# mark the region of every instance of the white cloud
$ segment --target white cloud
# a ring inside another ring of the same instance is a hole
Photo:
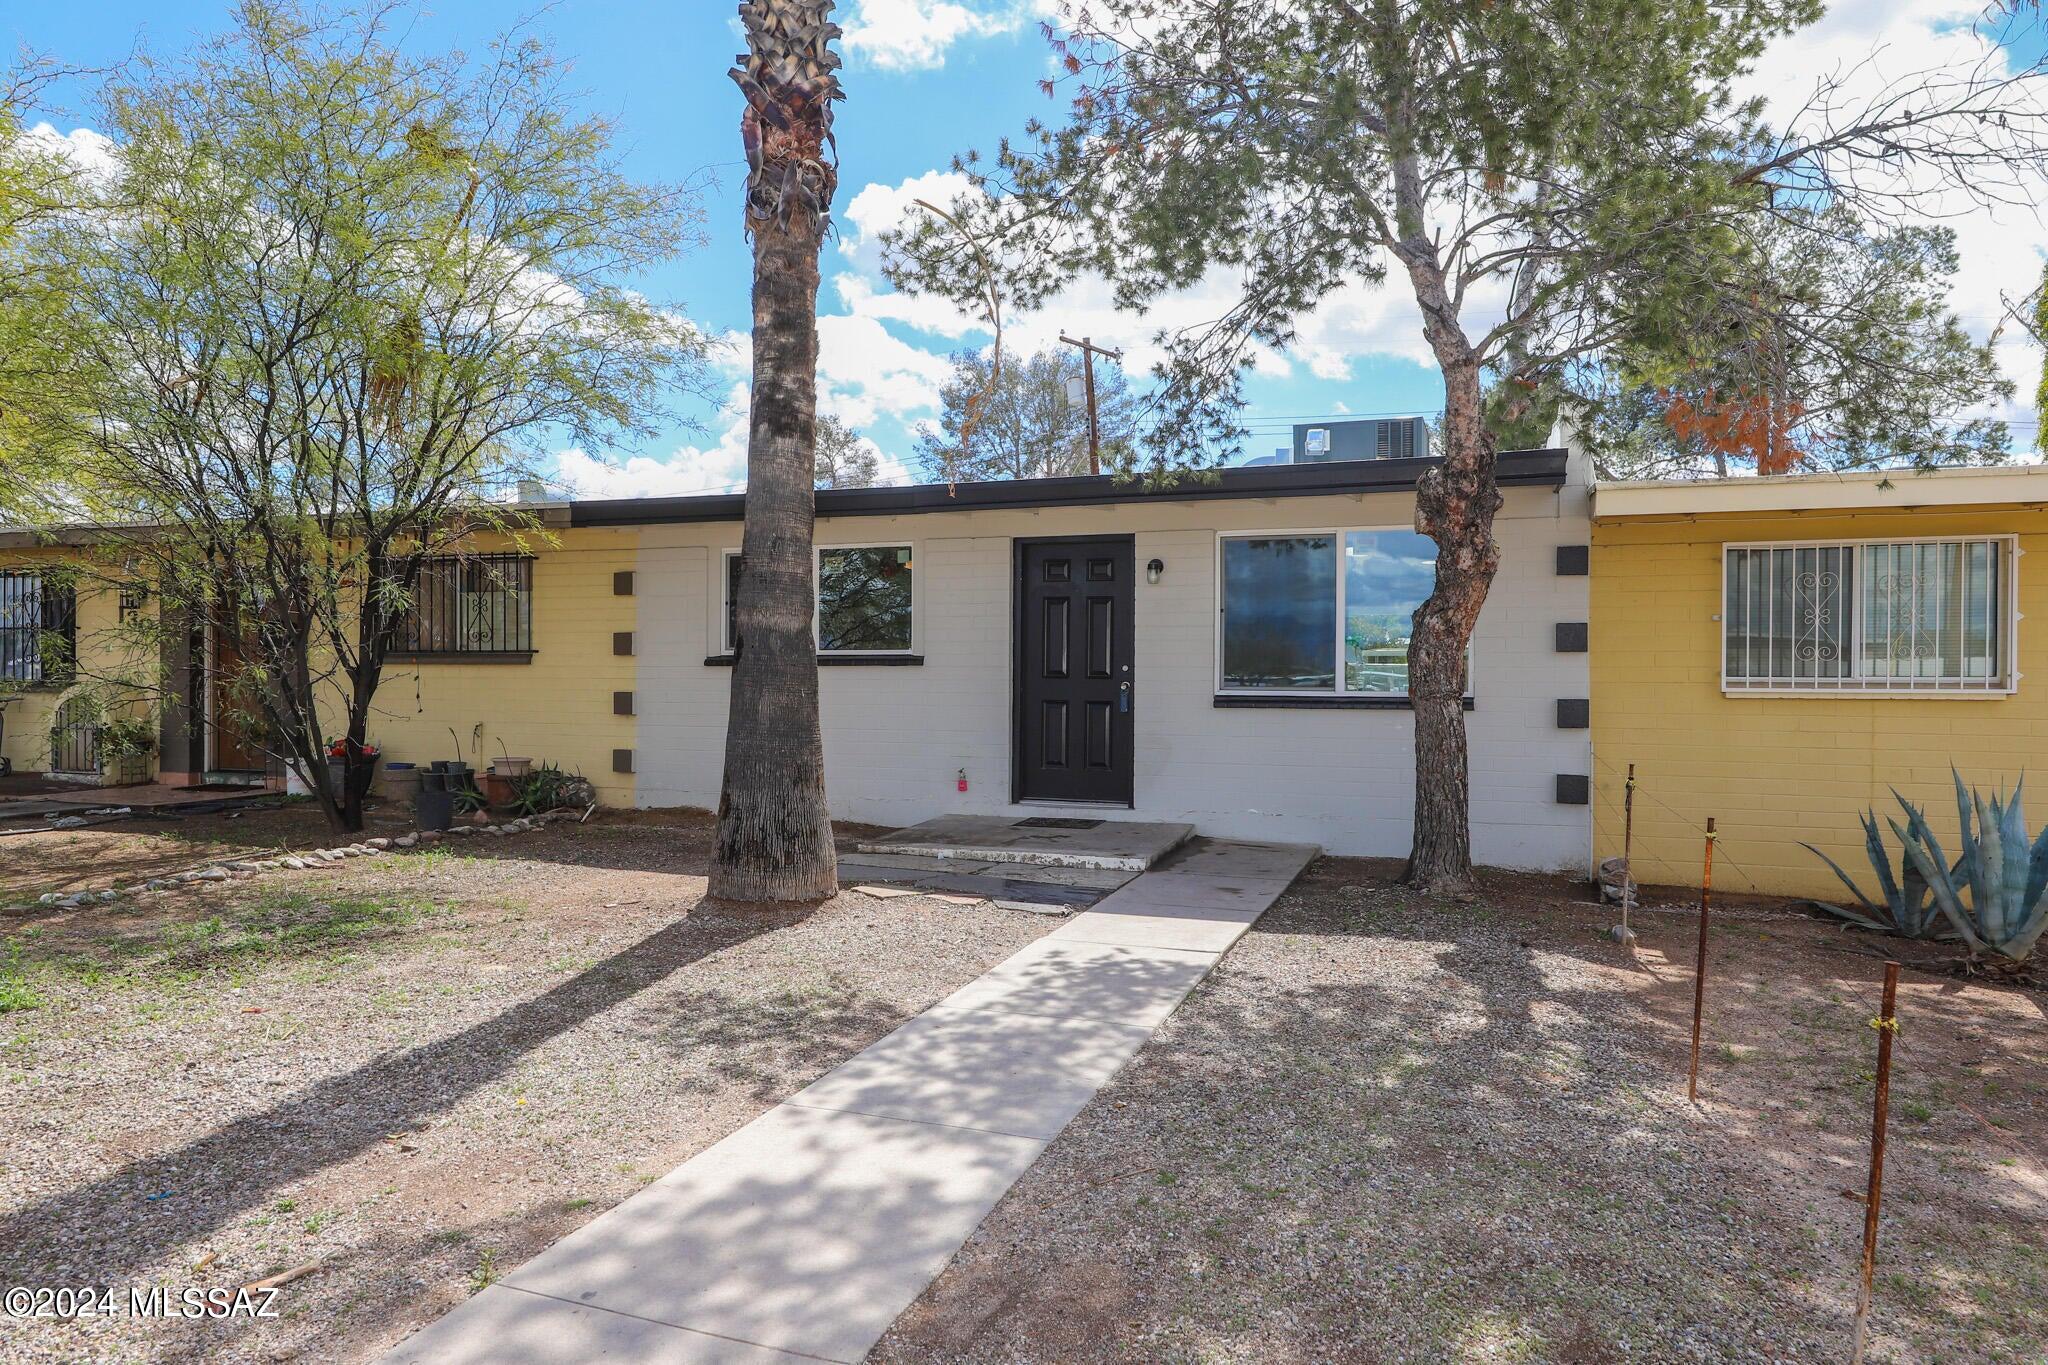
[[[889,332],[875,316],[853,314],[820,316],[818,374],[829,407],[857,427],[871,423],[881,416],[902,417],[937,408],[940,387],[951,370],[945,355],[908,344]]]
[[[621,460],[605,460],[573,447],[557,453],[554,483],[571,498],[608,499],[741,492],[746,487],[750,421],[750,394],[747,384],[735,384],[719,414],[717,435],[709,445],[684,445],[665,458],[634,456]],[[877,455],[880,484],[908,484],[917,481],[906,461],[864,438],[863,443]],[[819,410],[858,427],[860,408],[821,390]]]
[[[80,169],[86,178],[96,181],[103,181],[112,177],[117,168],[115,144],[110,138],[90,128],[77,128],[67,134],[60,132],[48,122],[39,122],[27,130],[24,140],[41,151],[60,154]]]
[[[967,4],[954,0],[854,0],[842,43],[849,56],[866,60],[879,69],[897,71],[927,70],[943,66],[948,50],[959,41],[1016,32],[1031,18],[1052,13],[1057,0],[1000,0],[996,3]]]
[[[920,199],[943,208],[972,188],[967,177],[959,172],[934,170],[892,185],[872,181],[856,193],[838,216],[840,252],[857,268],[871,274],[879,271],[881,262],[880,234],[903,224],[912,212],[923,213],[913,206]]]

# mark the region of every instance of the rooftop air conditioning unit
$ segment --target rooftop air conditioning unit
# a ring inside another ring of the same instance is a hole
[[[1313,427],[1306,430],[1304,437],[1304,457],[1310,461],[1321,461],[1330,458],[1332,447],[1330,429],[1321,427]]]

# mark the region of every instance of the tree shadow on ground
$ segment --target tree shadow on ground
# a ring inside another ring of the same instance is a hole
[[[630,998],[693,962],[801,920],[810,912],[731,912],[704,907],[596,964],[552,989],[460,1032],[318,1083],[263,1112],[234,1121],[174,1151],[133,1161],[97,1180],[0,1215],[0,1282],[57,1283],[51,1248],[88,1249],[94,1282],[119,1282],[152,1263],[166,1248],[204,1236],[262,1204],[282,1186],[354,1157],[392,1134],[418,1125],[504,1074],[541,1044]],[[181,1219],[155,1219],[153,1196],[180,1201]]]
[[[1829,927],[1790,915],[1716,923],[1702,1107],[1684,1102],[1693,920],[1673,915],[1649,921],[1639,963],[1601,936],[1613,913],[1581,893],[1430,903],[1393,884],[1399,870],[1323,861],[1271,910],[1138,1059],[1079,1116],[870,1358],[879,1361],[1106,1361],[1136,1358],[1425,1359],[1828,1358],[1844,1349],[1862,1212],[1837,1192],[1854,1183],[1868,1130],[1870,1014],[1882,964],[1841,947]],[[2023,1183],[1955,1173],[1958,1160],[1994,1165],[1960,1113],[1946,1133],[1915,1125],[1900,1106],[1894,1099],[1894,1151],[1880,1283],[1882,1349],[1903,1358],[2014,1351],[2043,1339],[2044,1202]],[[1909,1001],[1921,1039],[1921,1085],[1959,1087],[1964,1073],[2009,1087],[1986,1118],[2040,1134],[2044,1033],[2028,999],[1921,978]]]

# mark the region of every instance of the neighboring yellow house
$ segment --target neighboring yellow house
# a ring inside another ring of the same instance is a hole
[[[1937,833],[1953,845],[1957,821],[1950,764],[1972,785],[2007,789],[2029,769],[2039,784],[2029,814],[2036,827],[2048,819],[2048,557],[2029,558],[2048,546],[2048,466],[1598,484],[1593,505],[1590,631],[1596,859],[1622,852],[1624,773],[1635,764],[1634,865],[1641,882],[1698,885],[1706,818],[1719,820],[1716,888],[1840,899],[1847,891],[1801,841],[1823,848],[1876,895],[1857,815],[1867,808],[1898,814],[1892,788],[1924,807]],[[1882,825],[1896,866],[1898,843]]]
[[[505,753],[582,772],[609,806],[637,803],[632,770],[636,528],[580,529],[557,523],[523,550],[506,538],[465,548],[465,555],[428,561],[406,647],[388,660],[372,708],[369,735],[388,759],[418,762],[460,756],[481,768]],[[82,781],[97,780],[107,757],[94,749],[91,724],[60,725],[71,702],[96,712],[101,696],[160,699],[121,702],[119,713],[157,714],[158,746],[141,772],[117,774],[182,786],[282,780],[260,746],[247,738],[214,684],[237,666],[231,641],[163,638],[161,662],[130,659],[137,633],[120,629],[130,613],[156,611],[155,597],[140,583],[125,591],[106,585],[103,565],[72,581],[63,569],[88,551],[16,531],[0,531],[0,698],[7,701],[0,751],[14,769]],[[70,673],[46,669],[46,643],[53,638],[65,640],[77,659]],[[340,733],[341,694],[326,699],[330,734]],[[127,678],[139,687],[108,686]]]

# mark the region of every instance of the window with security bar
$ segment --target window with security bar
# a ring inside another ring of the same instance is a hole
[[[399,624],[393,651],[403,655],[500,655],[533,653],[532,618],[532,558],[514,554],[433,557],[422,562],[410,610]]]
[[[2011,690],[2013,543],[2009,537],[1755,545],[1725,547],[1723,678],[1727,691],[1987,693]]]
[[[0,681],[29,685],[62,683],[71,679],[76,648],[76,588],[67,578],[41,570],[0,570]]]

